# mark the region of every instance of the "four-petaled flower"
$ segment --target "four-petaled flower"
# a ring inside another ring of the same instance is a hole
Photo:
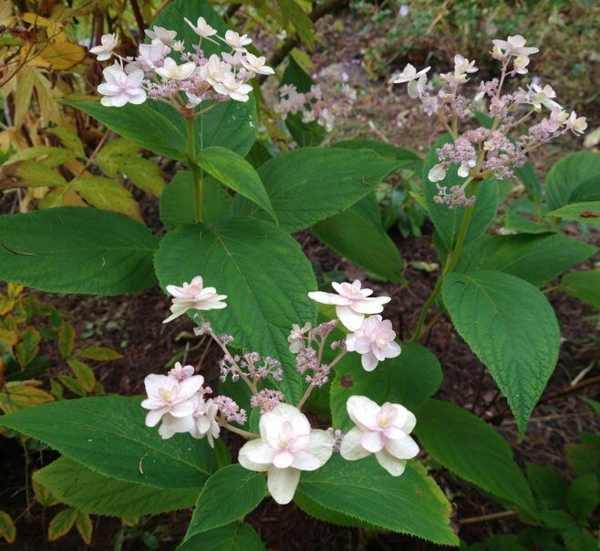
[[[248,52],[241,59],[241,63],[244,68],[254,73],[258,74],[267,75],[271,75],[275,73],[275,72],[272,68],[265,65],[267,59],[263,56],[258,57]]]
[[[163,439],[167,439],[178,433],[190,433],[192,437],[199,439],[206,437],[211,447],[214,447],[214,439],[219,437],[220,431],[220,427],[216,420],[218,412],[218,408],[212,399],[205,400],[198,394],[194,394],[188,401],[192,408],[191,413],[185,416],[176,416],[171,413],[164,414],[163,421],[159,429],[159,433]]]
[[[416,98],[420,96],[425,88],[427,81],[426,73],[430,70],[430,66],[418,72],[413,65],[409,63],[404,69],[392,82],[396,84],[408,82],[408,93],[411,98]]]
[[[118,42],[116,34],[107,34],[101,36],[101,44],[93,47],[89,50],[92,54],[96,55],[98,61],[106,61],[112,57],[114,48],[116,47]]]
[[[378,463],[393,476],[400,476],[404,471],[407,460],[416,457],[419,451],[418,444],[409,436],[416,423],[416,418],[409,410],[398,404],[385,403],[381,407],[375,402],[364,396],[351,396],[347,402],[347,413],[356,426],[343,436],[340,448],[340,452],[343,458],[351,461],[363,458],[371,454],[375,454]]]
[[[377,366],[379,362],[389,358],[397,357],[401,352],[401,347],[395,341],[396,334],[393,330],[390,320],[383,320],[380,314],[367,318],[359,328],[353,333],[347,336],[345,342],[347,350],[361,354],[361,361],[363,368],[367,371],[373,371]]]
[[[203,17],[199,17],[195,26],[188,18],[184,18],[185,22],[189,25],[196,34],[202,38],[208,38],[216,34],[217,34],[217,30],[207,23],[207,22]]]
[[[168,79],[181,80],[185,80],[192,76],[196,68],[195,62],[188,62],[178,65],[174,59],[168,57],[164,59],[163,66],[156,68],[156,72],[162,77]]]
[[[566,122],[567,127],[575,134],[583,134],[587,127],[586,117],[577,117],[576,111],[572,111],[569,117]]]
[[[103,106],[121,107],[128,103],[136,104],[140,104],[145,101],[147,96],[142,86],[144,75],[143,71],[130,65],[124,68],[116,62],[113,66],[108,67],[103,70],[103,74],[106,81],[98,86],[98,92],[103,95],[101,102]]]
[[[373,291],[367,288],[361,289],[361,283],[358,279],[351,284],[346,282],[342,283],[333,282],[332,286],[337,293],[313,292],[308,293],[309,297],[319,303],[336,306],[336,313],[338,317],[347,329],[354,331],[360,327],[364,319],[366,314],[377,314],[383,312],[383,305],[389,303],[391,298],[386,296],[378,297],[371,297]]]
[[[245,46],[246,46],[252,43],[252,39],[251,39],[246,35],[241,35],[234,31],[228,30],[225,34],[224,41],[233,49],[237,51],[246,51]]]
[[[202,276],[195,276],[190,283],[184,282],[182,288],[171,284],[166,287],[167,292],[173,296],[171,310],[172,315],[162,322],[167,323],[180,316],[190,309],[205,310],[224,309],[227,305],[223,301],[228,297],[225,295],[219,295],[214,287],[204,287]]]
[[[494,39],[493,42],[494,46],[500,49],[503,56],[514,56],[527,57],[540,51],[537,47],[525,47],[526,39],[520,35],[516,35],[514,36],[509,36],[507,40]]]
[[[311,429],[308,419],[295,407],[285,404],[279,404],[271,411],[264,413],[260,419],[260,438],[247,442],[240,450],[238,459],[242,466],[250,470],[267,473],[267,486],[274,500],[280,504],[287,504],[292,500],[300,478],[301,471],[313,471],[324,465],[332,455],[334,442],[334,438],[324,430]]]
[[[155,26],[151,29],[146,29],[145,34],[153,41],[158,41],[162,43],[167,46],[172,46],[174,42],[177,32],[175,31],[166,29],[162,27]]]
[[[292,329],[287,339],[289,344],[289,351],[295,354],[301,351],[304,347],[305,334],[309,332],[312,328],[312,324],[310,322],[306,322],[302,329],[299,325],[293,324]]]

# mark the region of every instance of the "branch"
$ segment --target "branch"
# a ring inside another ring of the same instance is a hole
[[[517,515],[517,511],[509,510],[485,515],[474,517],[470,517],[458,520],[458,522],[462,527],[462,525],[475,524],[504,518],[511,517]]]

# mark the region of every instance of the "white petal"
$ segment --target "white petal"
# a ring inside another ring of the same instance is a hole
[[[340,448],[340,452],[343,458],[347,460],[352,461],[361,459],[371,454],[361,446],[362,432],[359,427],[354,427],[347,433],[343,437]]]
[[[388,440],[385,445],[385,449],[392,455],[398,459],[406,460],[411,459],[417,456],[419,452],[419,448],[416,442],[409,435],[404,438],[396,440]]]
[[[361,428],[369,428],[377,426],[377,416],[380,410],[380,406],[372,400],[364,396],[355,395],[348,398],[346,406],[348,414],[352,421]]]
[[[169,413],[175,417],[183,417],[190,416],[194,413],[195,409],[194,404],[190,401],[186,401],[173,406],[169,409]]]
[[[379,361],[373,353],[374,352],[370,352],[361,356],[361,363],[366,372],[370,372],[374,370],[378,365]]]
[[[271,463],[263,463],[252,461],[248,456],[249,452],[255,448],[260,445],[264,446],[265,444],[260,440],[252,440],[243,445],[239,452],[238,456],[238,460],[241,465],[245,468],[249,470],[261,472],[268,471],[272,467]]]
[[[322,464],[318,458],[312,454],[306,451],[302,450],[294,454],[293,460],[291,464],[292,467],[302,471],[313,471],[319,468]]]
[[[378,431],[372,431],[368,430],[363,432],[361,439],[361,445],[368,451],[372,453],[376,453],[380,451],[384,448],[385,440],[382,432]]]
[[[360,313],[356,312],[349,306],[336,306],[336,313],[338,317],[344,326],[351,331],[355,331],[361,326],[364,319],[364,315]]]
[[[383,310],[383,305],[389,303],[392,298],[384,296],[380,297],[366,298],[363,300],[355,302],[352,307],[355,311],[364,314],[380,314]]]
[[[406,464],[406,460],[400,460],[389,454],[385,449],[376,454],[376,458],[378,462],[387,472],[393,476],[400,476],[404,472]]]
[[[309,292],[307,296],[313,300],[320,303],[330,305],[347,305],[352,304],[352,301],[344,297],[342,297],[336,294],[328,293],[318,291],[316,292]]]
[[[316,429],[310,431],[309,442],[306,451],[317,458],[319,462],[319,467],[325,464],[330,458],[333,452],[334,438],[327,431]],[[301,469],[305,471],[310,469]]]
[[[274,454],[273,459],[273,464],[276,468],[281,469],[285,469],[291,466],[295,458],[294,454],[287,450],[280,450]]]
[[[282,469],[272,468],[268,470],[267,479],[267,486],[270,493],[273,498],[278,504],[283,505],[287,504],[291,502],[299,482],[301,472],[293,468]]]
[[[430,170],[428,174],[428,178],[430,182],[438,182],[444,180],[446,175],[446,171],[441,164],[435,164]]]

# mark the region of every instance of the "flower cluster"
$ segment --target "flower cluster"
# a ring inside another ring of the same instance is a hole
[[[540,50],[535,47],[526,46],[526,41],[520,34],[504,40],[493,40],[492,57],[501,63],[501,77],[480,83],[477,94],[472,98],[460,93],[460,86],[468,83],[470,75],[478,71],[475,63],[457,54],[454,58],[454,71],[438,75],[444,84],[437,91],[427,80],[428,67],[419,71],[409,63],[392,83],[408,83],[408,96],[420,99],[423,110],[430,116],[437,116],[452,136],[453,141],[437,149],[438,163],[430,169],[428,177],[431,182],[444,182],[450,167],[457,167],[457,176],[465,179],[464,183],[450,187],[437,184],[438,195],[433,199],[452,208],[472,206],[476,198],[467,196],[467,186],[469,182],[491,178],[501,180],[513,178],[515,169],[523,166],[527,161],[527,155],[536,148],[553,140],[569,131],[580,135],[587,127],[586,118],[577,116],[576,112],[566,113],[556,100],[556,92],[548,85],[542,86],[537,82],[532,82],[526,89],[518,88],[508,93],[504,88],[509,78],[527,74],[531,56]],[[481,127],[458,134],[458,123],[465,120],[476,111],[483,100],[487,100],[492,121],[490,127]],[[531,123],[532,117],[545,110],[546,114],[535,124]]]
[[[249,405],[260,410],[259,433],[250,432],[229,423],[244,425],[248,422],[247,413],[230,397],[223,395],[208,397],[213,391],[204,385],[204,376],[194,374],[194,366],[177,363],[166,375],[150,374],[145,379],[147,397],[141,404],[147,411],[146,426],[154,427],[161,423],[158,432],[165,439],[180,433],[188,433],[195,438],[206,438],[212,447],[224,428],[247,438],[238,455],[239,463],[247,469],[266,473],[269,492],[278,504],[287,504],[293,499],[302,471],[313,471],[323,466],[336,451],[352,462],[374,453],[381,466],[394,476],[402,474],[407,460],[416,456],[419,448],[409,435],[416,422],[414,415],[400,405],[387,403],[380,407],[365,396],[352,396],[347,403],[348,416],[357,425],[346,434],[332,428],[326,430],[314,429],[301,410],[313,389],[327,383],[332,368],[350,351],[361,353],[363,367],[369,371],[385,358],[396,356],[401,352],[390,323],[379,315],[390,297],[372,297],[373,290],[362,288],[360,281],[333,285],[338,294],[316,292],[308,294],[317,301],[335,305],[340,321],[353,333],[329,345],[332,350],[339,349],[337,357],[325,364],[323,356],[328,339],[339,324],[337,319],[313,327],[309,322],[303,326],[294,325],[288,339],[290,351],[296,355],[296,369],[309,385],[297,405],[286,403],[286,396],[278,389],[257,387],[269,381],[275,385],[283,381],[283,366],[275,359],[262,356],[255,352],[232,354],[227,345],[234,339],[228,335],[217,336],[208,321],[201,319],[195,334],[210,336],[225,354],[220,363],[221,380],[244,381],[252,394]],[[170,285],[165,288],[172,296],[171,316],[165,322],[172,320],[190,310],[210,310],[224,308],[226,295],[218,295],[216,289],[204,286],[203,278],[198,276],[180,286]]]
[[[269,75],[274,73],[273,69],[265,65],[266,59],[248,52],[246,47],[253,42],[248,36],[229,30],[222,36],[201,16],[195,23],[184,19],[198,37],[198,43],[190,45],[190,49],[186,51],[186,45],[181,41],[176,40],[177,32],[159,27],[144,31],[151,42],[139,45],[138,56],[122,58],[114,52],[118,42],[116,35],[112,34],[102,36],[100,45],[93,47],[90,51],[100,61],[106,61],[115,56],[116,62],[103,70],[105,81],[99,85],[98,91],[102,96],[101,103],[106,106],[120,107],[128,103],[140,104],[149,99],[165,102],[179,109],[190,111],[206,100],[212,100],[214,106],[218,102],[230,100],[246,102],[252,89],[249,81],[258,74]],[[202,45],[203,41],[227,50],[208,55]]]

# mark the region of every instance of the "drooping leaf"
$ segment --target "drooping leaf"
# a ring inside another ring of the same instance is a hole
[[[120,480],[100,474],[71,459],[61,457],[34,474],[34,480],[66,504],[88,513],[131,518],[142,515],[155,514],[191,507],[196,501],[201,488],[197,486],[186,488],[159,488]]]
[[[417,424],[415,431],[421,443],[437,462],[462,478],[502,499],[513,503],[526,512],[535,515],[536,508],[532,493],[525,477],[515,462],[509,445],[496,430],[475,415],[464,409],[451,403],[430,399],[419,411]]]
[[[561,289],[568,294],[590,304],[599,309],[600,309],[600,270],[588,270],[586,271],[578,271],[572,272],[564,276],[561,281]]]
[[[505,273],[492,271],[480,271],[467,274],[450,273],[444,280],[442,291],[443,300],[458,332],[488,369],[502,392],[506,397],[516,419],[519,431],[523,434],[532,411],[556,365],[560,340],[559,328],[555,313],[543,294],[528,282]]]
[[[68,41],[56,41],[41,50],[38,56],[34,60],[39,63],[48,64],[44,67],[57,71],[70,69],[83,61],[87,55],[86,49],[79,45]]]
[[[96,209],[72,207],[63,207],[53,209],[0,217],[0,278],[7,281],[18,282],[33,288],[49,292],[80,293],[107,295],[134,293],[155,284],[152,256],[157,246],[157,238],[140,224],[120,215]]]
[[[548,209],[552,211],[564,206],[570,202],[570,197],[574,190],[585,181],[593,177],[600,177],[600,154],[592,152],[584,151],[570,154],[564,157],[554,164],[548,175],[546,183],[546,197],[548,205]]]
[[[187,540],[200,533],[221,527],[247,515],[259,505],[266,493],[266,480],[264,474],[249,471],[238,464],[226,466],[215,473],[206,483],[198,499],[185,539]]]
[[[220,551],[265,551],[265,548],[259,536],[249,524],[240,522],[235,522],[228,525],[199,534],[183,542],[178,546],[177,551],[197,551],[201,550]]]
[[[140,405],[140,399],[117,396],[108,396],[54,402],[9,415],[0,417],[0,425],[4,426],[45,443],[65,456],[100,474],[129,482],[161,488],[188,489],[192,487],[200,487],[217,468],[215,455],[205,439],[197,440],[188,435],[181,435],[165,440],[160,437],[156,428],[149,428],[144,424],[145,411]]]
[[[83,143],[76,132],[66,127],[54,127],[47,130],[51,134],[58,138],[64,146],[72,151],[80,158],[84,158],[86,157]]]
[[[156,271],[161,285],[181,284],[201,273],[206,284],[217,288],[218,292],[227,295],[227,308],[204,313],[218,332],[226,332],[234,335],[237,346],[277,358],[287,368],[283,384],[289,402],[300,398],[303,384],[299,375],[293,368],[293,357],[289,352],[287,339],[292,323],[315,322],[316,310],[314,303],[307,297],[307,290],[317,288],[312,267],[295,240],[272,223],[248,217],[233,217],[219,221],[212,225],[183,225],[166,235],[155,258]]]
[[[353,426],[346,410],[346,402],[351,395],[366,395],[381,405],[386,402],[399,403],[413,411],[417,410],[426,400],[436,392],[442,381],[442,371],[438,360],[431,352],[419,344],[408,343],[402,345],[402,352],[397,358],[387,359],[378,365],[375,371],[367,372],[362,368],[359,354],[349,354],[337,365],[335,379],[332,384],[330,398],[333,423],[335,427],[345,431]]]
[[[337,215],[317,223],[312,229],[319,239],[341,255],[372,272],[393,282],[400,283],[404,281],[402,275],[403,261],[395,244],[384,230],[381,223],[381,217],[374,194],[369,194],[346,210]]]
[[[156,197],[160,197],[164,189],[165,185],[163,177],[157,163],[145,158],[141,157],[137,151],[134,153],[128,153],[121,151],[106,151],[106,147],[101,150],[101,152],[96,159],[98,165],[108,178],[115,178],[120,174],[124,175],[137,187],[147,192]],[[125,140],[119,139],[112,142],[125,142]]]
[[[351,517],[382,529],[414,535],[441,545],[458,545],[458,539],[450,526],[451,506],[432,478],[428,477],[423,467],[415,461],[409,462],[403,475],[399,477],[392,477],[378,464],[373,456],[357,461],[346,461],[336,453],[323,467],[315,471],[302,473],[299,486],[297,491],[324,507]]]
[[[539,287],[544,285],[571,267],[584,262],[596,252],[597,248],[587,244],[560,234],[545,233],[547,234],[533,234],[498,236],[485,236],[469,244],[464,250],[456,270],[470,273],[482,270],[491,270],[505,272],[521,278]]]
[[[339,213],[345,210],[370,193],[379,182],[397,167],[399,162],[385,159],[371,151],[365,150],[354,151],[332,148],[328,149],[307,147],[279,155],[262,165],[258,171],[282,228],[290,232],[298,231]],[[233,203],[237,213],[254,214],[263,218],[268,216],[257,211],[256,207],[238,197]]]
[[[576,203],[569,204],[545,214],[545,217],[550,218],[557,218],[596,225],[600,225],[600,201],[592,201],[588,202]]]

